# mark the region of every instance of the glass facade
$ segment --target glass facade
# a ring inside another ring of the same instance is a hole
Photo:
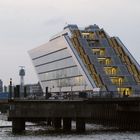
[[[52,89],[56,87],[60,88],[63,87],[68,87],[79,86],[83,86],[84,85],[85,87],[86,84],[84,78],[83,80],[83,76],[78,76],[74,77],[71,77],[67,78],[69,77],[64,78],[60,78],[48,81],[40,81],[43,83],[48,86],[48,87]]]
[[[77,64],[76,66],[72,58],[73,57],[67,57],[63,59],[61,59],[62,55],[60,55],[61,53],[61,51],[59,51],[59,59],[55,61],[52,61],[48,63],[41,65],[37,66],[36,68],[38,71],[39,77],[41,80],[41,82],[46,83],[46,84],[51,90],[56,87],[61,88],[61,87],[65,87],[80,86],[85,85],[85,81],[84,81],[83,77],[78,69]],[[55,54],[55,53],[52,54],[48,56],[51,57],[48,59],[54,58]],[[57,52],[56,57],[58,54]]]
[[[38,72],[38,74],[48,72],[55,70],[63,69],[68,67],[72,67],[76,65],[75,64],[72,58],[71,56],[71,58],[63,59],[59,61],[55,61],[51,63],[39,66],[40,67],[36,67],[36,68]]]
[[[44,91],[45,91],[45,88],[48,87],[49,91],[58,92],[64,88],[65,86],[66,90],[65,88],[66,91],[74,89],[74,87],[78,87],[76,86],[82,87],[81,89],[83,89],[83,87],[87,86],[87,85],[80,71],[68,49],[61,40],[62,39],[60,36],[59,41],[61,42],[61,46],[60,44],[53,49],[53,48],[51,47],[55,45],[51,42],[51,45],[47,44],[44,45],[44,48],[42,48],[42,54],[40,49],[40,56],[37,55],[32,58],[35,68]],[[45,48],[52,51],[49,51],[45,53],[43,51]],[[36,53],[35,50],[34,49],[33,54],[34,54]],[[56,41],[54,43],[58,44]],[[56,49],[57,48],[59,49]],[[38,54],[38,51],[37,53]]]
[[[56,51],[46,54],[37,59],[34,60],[34,63],[36,67],[40,65],[44,65],[43,64],[52,62],[60,59],[69,57],[72,55],[69,55],[68,50],[65,48],[61,49],[60,49]]]
[[[78,66],[73,66],[73,67],[61,69],[59,70],[53,70],[53,71],[40,74],[39,74],[41,79],[43,80],[41,81],[48,81],[63,78],[76,77],[77,75],[81,76],[81,75],[77,67]]]

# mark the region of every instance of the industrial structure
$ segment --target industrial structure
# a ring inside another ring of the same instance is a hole
[[[118,37],[111,37],[103,30],[105,29],[101,29],[96,25],[91,25],[83,29],[79,29],[77,25],[67,25],[62,32],[56,35],[49,40],[49,42],[43,45],[29,51],[29,54],[31,58],[43,90],[45,93],[45,88],[48,87],[49,92],[67,92],[74,91],[78,92],[83,91],[87,92],[104,91],[115,92],[121,95],[125,93],[127,95],[134,95],[140,91],[140,66],[131,54]]]

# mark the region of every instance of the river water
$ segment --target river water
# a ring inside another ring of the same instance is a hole
[[[124,131],[122,132],[116,129],[116,128],[107,127],[101,126],[103,125],[87,124],[86,127],[86,132],[82,134],[77,134],[75,130],[75,125],[76,124],[72,123],[72,132],[70,133],[55,132],[50,128],[46,126],[30,126],[33,124],[29,123],[27,123],[25,124],[29,126],[27,128],[26,126],[26,131],[21,134],[17,134],[15,135],[11,133],[11,127],[2,128],[0,127],[0,140],[140,140],[140,132],[135,132]],[[2,121],[0,119],[0,126],[12,126],[10,122]]]

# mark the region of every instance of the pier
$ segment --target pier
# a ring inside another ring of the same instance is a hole
[[[140,130],[140,98],[138,97],[136,98],[132,97],[130,98],[96,98],[90,99],[68,100],[35,100],[17,99],[9,100],[8,102],[10,106],[10,109],[7,116],[9,121],[12,121],[12,129],[13,133],[17,133],[21,132],[25,130],[25,122],[28,121],[37,121],[35,122],[43,121],[47,121],[48,125],[52,125],[56,130],[61,129],[65,131],[71,131],[71,122],[73,119],[76,123],[76,131],[81,132],[85,132],[86,130],[86,122],[90,122],[89,121],[93,122],[95,121],[100,124],[104,124],[114,126],[118,126],[123,129],[132,130]]]

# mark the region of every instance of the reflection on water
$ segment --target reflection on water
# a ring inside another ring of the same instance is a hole
[[[21,134],[15,135],[14,136],[11,132],[11,127],[4,128],[0,128],[0,140],[140,140],[140,132],[127,132],[129,131],[123,132],[118,132],[120,131],[114,128],[106,127],[105,127],[101,125],[90,124],[86,125],[87,131],[83,134],[77,134],[75,130],[75,127],[74,122],[72,127],[73,131],[70,133],[62,133],[62,131],[55,132],[54,133],[53,128],[45,126],[30,126],[26,127],[26,131]],[[0,121],[0,125],[7,125],[7,126],[11,125],[11,123],[3,121]],[[31,123],[29,124],[28,122],[28,125],[31,125]]]

